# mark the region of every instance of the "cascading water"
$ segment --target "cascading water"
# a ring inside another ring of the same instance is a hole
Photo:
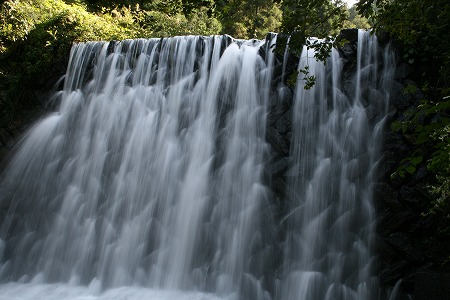
[[[291,155],[294,162],[288,174],[288,191],[285,201],[286,213],[278,218],[264,170],[272,148],[266,141],[266,117],[274,99],[285,93],[286,87],[280,88],[274,75],[277,63],[284,71],[287,61],[279,61],[270,49],[276,41],[275,35],[265,41],[237,41],[227,37],[181,37],[162,39],[82,43],[73,47],[63,90],[58,94],[60,110],[44,118],[26,135],[4,174],[0,189],[1,219],[1,275],[0,299],[232,299],[376,299],[376,278],[371,270],[374,215],[370,187],[377,161],[392,69],[378,70],[376,39],[361,31],[355,78],[342,78],[342,65],[338,51],[334,49],[326,67],[312,60],[300,59],[300,66],[308,64],[317,84],[307,92],[298,80],[294,105]]]
[[[376,299],[378,289],[376,277],[372,274],[372,248],[375,218],[370,187],[374,180],[376,164],[380,159],[380,144],[385,114],[388,108],[388,94],[381,96],[382,92],[388,91],[395,64],[386,65],[381,75],[377,73],[378,59],[377,40],[366,32],[359,32],[356,72],[354,78],[341,78],[343,63],[337,50],[333,49],[326,67],[313,59],[314,53],[305,47],[300,62],[300,68],[309,67],[310,74],[315,77],[316,83],[310,90],[305,89],[303,80],[297,83],[294,110],[292,152],[294,163],[289,175],[289,213],[283,220],[288,228],[284,246],[285,256],[284,276],[280,289],[280,299]]]

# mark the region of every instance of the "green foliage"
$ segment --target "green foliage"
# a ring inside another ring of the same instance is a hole
[[[210,16],[214,15],[215,11],[215,1],[213,0],[184,0],[182,1],[183,7],[183,11],[186,15],[190,15],[193,11],[198,10],[203,10]]]
[[[181,14],[172,15],[172,16],[156,11],[146,11],[142,13],[140,21],[144,29],[144,36],[147,37],[157,36],[162,37],[181,35],[197,34],[208,35],[218,34],[221,29],[221,24],[216,18],[208,17],[206,8],[193,9],[188,16]]]
[[[50,82],[55,82],[62,74],[67,63],[68,54],[73,43],[78,42],[97,40],[118,40],[141,37],[160,37],[191,34],[218,34],[221,30],[221,25],[218,20],[211,15],[210,7],[193,7],[189,10],[189,14],[184,14],[181,8],[182,2],[162,0],[145,3],[149,8],[158,8],[158,10],[143,9],[136,2],[136,6],[126,6],[130,1],[117,2],[111,7],[100,7],[106,1],[91,1],[85,4],[80,1],[44,0],[6,0],[1,7],[0,14],[0,100],[1,108],[0,129],[20,126],[19,121],[21,112],[37,106],[35,91],[41,89]]]
[[[126,7],[139,7],[144,10],[149,11],[157,11],[165,14],[172,15],[182,13],[183,9],[183,5],[181,0],[154,0],[150,1],[142,0],[84,0],[89,10],[96,12],[114,9],[120,9]]]
[[[356,6],[353,6],[347,9],[347,19],[343,21],[345,22],[343,24],[343,28],[349,28],[368,29],[372,27],[372,26],[367,18],[359,14],[356,8]]]
[[[218,3],[217,10],[220,15],[220,19],[223,25],[223,33],[227,33],[236,38],[262,38],[269,32],[277,32],[281,24],[282,14],[280,8],[280,4],[276,3],[271,0],[252,0],[248,1],[240,0],[231,0],[227,1],[222,1]]]
[[[448,95],[448,90],[444,93],[449,87],[450,77],[450,56],[449,52],[450,46],[450,2],[446,0],[425,1],[421,0],[360,0],[357,6],[358,10],[373,22],[375,31],[379,33],[385,32],[398,41],[403,48],[404,60],[408,62],[414,67],[415,78],[429,98],[437,99]]]
[[[409,141],[416,149],[412,154],[401,162],[401,165],[392,176],[404,176],[406,171],[411,174],[415,173],[416,166],[422,163],[423,159],[422,155],[429,151],[427,162],[427,169],[440,176],[450,176],[449,170],[450,160],[450,114],[450,98],[436,103],[424,100],[416,109],[407,111],[403,114],[404,120],[391,123],[391,129],[395,131],[401,131]]]
[[[299,73],[303,74],[305,76],[302,78],[305,82],[304,87],[305,90],[309,90],[310,89],[314,86],[316,78],[314,75],[309,75],[309,67],[308,65],[303,68],[304,69],[299,70]]]
[[[360,0],[357,6],[358,11],[366,17],[373,23],[375,32],[379,34],[387,33],[391,37],[395,39],[402,50],[402,59],[413,68],[413,79],[419,87],[410,86],[406,88],[405,93],[415,93],[418,89],[424,98],[418,106],[404,113],[404,120],[392,124],[391,129],[403,132],[404,137],[411,145],[410,155],[401,161],[393,177],[404,177],[414,174],[419,166],[425,166],[432,175],[433,180],[428,183],[427,188],[432,199],[428,205],[429,209],[425,214],[434,216],[444,224],[440,229],[449,233],[450,185],[450,92],[450,3],[446,0],[425,1],[420,0]]]
[[[289,34],[289,50],[296,55],[300,55],[305,44],[308,49],[315,49],[315,59],[325,63],[328,56],[332,48],[338,46],[344,41],[337,35],[342,28],[347,17],[347,9],[342,0],[309,0],[305,1],[291,0],[282,1],[283,19],[281,28],[282,32]],[[314,76],[309,75],[309,70],[306,68],[300,71],[305,81],[305,88],[309,89],[314,85],[315,81]],[[287,42],[286,38],[280,37],[277,43],[277,51],[283,52]],[[308,39],[311,37],[316,37],[320,39]],[[295,82],[292,78],[289,82]],[[295,77],[300,74],[294,74]]]
[[[426,215],[442,216],[448,224],[450,221],[450,207],[449,203],[450,193],[450,178],[446,176],[437,176],[437,184],[429,186],[429,191],[430,189],[431,194],[435,196],[431,202],[431,207]],[[450,228],[450,226],[445,226],[445,234],[450,234],[448,231]]]
[[[4,73],[8,74],[11,92],[17,90],[17,85],[23,88],[34,88],[43,83],[51,77],[53,69],[65,60],[73,42],[85,41],[89,40],[120,39],[127,37],[135,37],[143,32],[134,19],[131,11],[126,9],[119,11],[114,15],[103,16],[90,14],[83,7],[76,4],[67,4],[61,1],[41,0],[29,0],[27,1],[6,1],[2,8],[2,23],[0,27],[0,34],[2,45],[0,60],[0,67]]]
[[[391,176],[391,178],[413,176],[420,166],[425,166],[428,171],[434,174],[434,179],[425,186],[430,195],[430,202],[426,206],[429,208],[422,214],[435,217],[440,225],[440,233],[450,235],[450,114],[450,98],[446,97],[439,102],[423,101],[416,109],[407,111],[404,115],[405,120],[392,123],[390,128],[395,131],[401,131],[412,145],[410,154],[401,161],[397,169]],[[412,91],[411,86],[407,90]]]
[[[433,216],[439,220],[440,233],[446,237],[450,236],[450,165],[449,155],[450,151],[449,141],[450,127],[447,126],[445,136],[446,142],[444,147],[441,148],[442,153],[439,154],[439,159],[435,159],[433,163],[445,164],[438,167],[440,170],[444,165],[445,167],[444,175],[437,175],[434,183],[427,186],[428,190],[432,196],[428,211],[422,214],[429,216]],[[437,167],[434,164],[432,168]],[[446,263],[449,263],[448,259]]]
[[[337,34],[343,23],[346,18],[346,7],[342,0],[311,0],[307,1],[289,0],[282,1],[283,16],[282,31],[287,33],[291,32],[295,34],[294,39],[298,39],[300,44],[303,45],[308,37],[315,37],[322,38],[330,35]]]

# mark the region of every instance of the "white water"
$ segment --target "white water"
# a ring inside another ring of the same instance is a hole
[[[1,286],[0,293],[0,300],[44,299],[47,300],[134,300],[145,299],[170,300],[174,299],[181,300],[227,300],[227,298],[221,298],[211,294],[196,292],[190,292],[163,290],[154,290],[146,288],[129,286],[113,288],[102,292],[97,289],[79,286],[75,286],[60,284],[25,284],[9,283]]]
[[[372,249],[375,219],[371,187],[376,171],[376,163],[381,159],[380,152],[385,112],[388,107],[388,95],[380,95],[389,88],[386,84],[391,81],[395,63],[387,64],[382,73],[377,74],[378,58],[377,40],[366,32],[359,31],[358,52],[356,71],[354,78],[341,78],[343,62],[334,48],[326,66],[313,60],[313,52],[304,48],[299,68],[309,66],[310,75],[317,77],[313,89],[305,90],[303,81],[297,81],[291,152],[294,156],[294,164],[289,175],[289,213],[283,221],[288,228],[284,248],[286,258],[280,290],[280,299],[327,299],[375,299],[379,284],[372,271],[373,256]],[[349,85],[345,94],[344,85]],[[369,115],[371,111],[379,114]]]
[[[309,91],[304,91],[300,80],[296,89],[293,137],[291,153],[295,163],[289,174],[289,209],[281,220],[275,220],[269,191],[262,177],[270,146],[264,141],[268,103],[274,92],[270,90],[275,58],[264,41],[234,41],[226,37],[180,37],[168,39],[136,40],[117,43],[86,43],[73,46],[63,91],[59,92],[60,110],[43,119],[27,134],[5,173],[0,189],[2,254],[0,299],[370,299],[377,293],[376,278],[371,270],[374,215],[370,188],[379,154],[383,117],[387,104],[390,68],[377,75],[376,41],[361,32],[359,55],[356,77],[352,79],[352,95],[343,94],[342,66],[336,50],[326,67],[310,60],[310,69],[317,77],[316,87]],[[363,97],[368,93],[378,93],[383,101],[372,119],[368,120]],[[280,226],[285,228],[284,243],[278,245],[273,232]],[[260,47],[264,47],[267,54],[264,61],[258,53]]]

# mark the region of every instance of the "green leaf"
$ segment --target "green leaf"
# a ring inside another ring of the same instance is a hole
[[[417,137],[416,139],[416,143],[419,145],[423,144],[429,141],[430,136],[428,132],[426,131],[421,131]]]
[[[396,122],[392,122],[390,127],[392,131],[400,131],[402,129],[403,125],[403,123],[399,121],[394,121]]]
[[[414,174],[415,170],[416,172],[416,167],[413,165],[411,165],[405,168],[405,169],[408,173],[413,174]]]
[[[411,160],[410,160],[413,165],[417,165],[423,161],[423,156],[419,156],[411,158]]]

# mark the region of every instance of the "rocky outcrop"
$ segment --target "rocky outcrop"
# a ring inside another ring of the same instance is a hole
[[[427,210],[426,204],[430,202],[425,188],[431,177],[424,164],[419,166],[414,174],[408,174],[404,177],[391,176],[400,165],[402,160],[410,155],[413,145],[407,136],[390,128],[389,124],[405,120],[405,113],[409,110],[414,109],[424,98],[419,89],[405,88],[415,85],[409,78],[412,71],[408,64],[400,63],[397,68],[391,99],[389,120],[386,128],[383,159],[379,169],[379,182],[375,184],[374,190],[378,215],[377,230],[376,253],[378,254],[377,269],[381,282],[385,286],[393,286],[398,280],[402,280],[401,288],[404,293],[415,295],[413,299],[424,299],[420,286],[424,285],[424,272],[439,277],[442,272],[448,273],[448,259],[450,244],[448,240],[439,234],[438,225],[433,217],[424,215]],[[447,299],[448,295],[432,297],[430,295],[439,295],[431,293],[427,299]]]

